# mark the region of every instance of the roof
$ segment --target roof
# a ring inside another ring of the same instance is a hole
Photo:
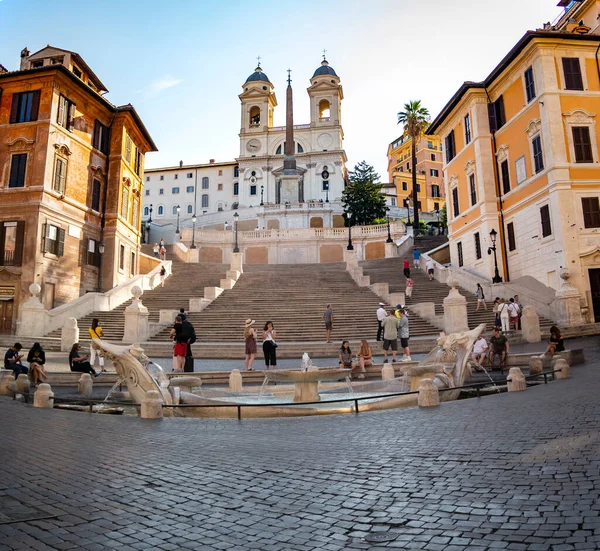
[[[246,83],[249,82],[259,81],[270,82],[267,76],[262,70],[260,66],[257,66],[254,73],[253,73],[246,79]]]
[[[426,132],[427,135],[435,134],[437,129],[455,108],[469,89],[487,89],[517,57],[529,43],[535,39],[546,38],[564,39],[568,40],[600,42],[600,35],[594,35],[588,34],[582,35],[569,33],[561,31],[541,30],[527,32],[483,81],[479,82],[466,81],[462,85],[430,125]]]
[[[0,65],[0,73],[5,73],[9,71],[1,64]]]
[[[312,78],[319,76],[328,75],[334,76],[339,78],[335,71],[332,67],[329,66],[328,62],[324,59],[321,63],[321,65],[314,73]]]
[[[15,71],[4,73],[0,73],[0,81],[5,79],[28,75],[34,75],[38,73],[46,73],[54,71],[62,72],[65,76],[73,81],[76,85],[80,87],[95,98],[112,112],[116,114],[120,112],[130,112],[132,116],[150,147],[150,151],[158,151],[157,147],[134,107],[130,104],[118,107],[114,105],[103,96],[97,93],[93,90],[74,74],[68,68],[61,64],[55,64],[32,69]]]

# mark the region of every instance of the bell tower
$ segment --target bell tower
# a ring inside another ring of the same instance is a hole
[[[242,110],[241,115],[241,133],[252,133],[263,132],[273,126],[273,120],[274,108],[277,104],[273,85],[263,71],[259,63],[254,72],[247,79],[243,85],[243,91],[239,96],[241,103]]]
[[[325,58],[325,54],[323,54],[323,59],[320,66],[314,73],[310,81],[312,85],[307,89],[310,99],[311,127],[315,128],[332,127],[341,126],[341,101],[343,98],[343,93],[339,78],[334,70],[329,64]]]

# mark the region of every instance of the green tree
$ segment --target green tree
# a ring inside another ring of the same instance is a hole
[[[380,177],[375,171],[373,167],[362,161],[355,166],[353,171],[349,172],[349,183],[342,195],[342,201],[345,211],[351,211],[351,220],[353,224],[362,225],[369,225],[379,218],[384,218],[386,215],[386,208],[385,197],[381,194],[382,186],[379,182]]]
[[[445,203],[443,207],[440,211],[440,226],[442,227],[446,227],[448,222],[447,215],[447,207]]]
[[[430,118],[428,109],[423,107],[420,100],[412,100],[404,105],[404,110],[397,114],[398,120],[398,124],[404,124],[404,133],[410,137],[412,141],[411,147],[412,151],[412,190],[414,210],[414,228],[419,228],[418,198],[416,164],[417,164],[416,153],[418,142],[428,125]]]

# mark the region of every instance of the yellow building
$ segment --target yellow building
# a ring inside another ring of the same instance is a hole
[[[558,289],[566,268],[582,297],[582,315],[589,321],[600,321],[600,170],[598,146],[600,139],[597,121],[600,110],[600,67],[597,55],[600,37],[590,32],[597,24],[598,4],[596,0],[570,3],[557,26],[546,25],[544,30],[527,32],[484,81],[464,83],[433,122],[427,132],[442,136],[444,141],[444,177],[449,199],[448,216],[451,264],[486,278],[493,278],[494,257],[487,254],[492,229],[498,232],[497,247],[500,274],[506,282],[529,275],[548,287]]]
[[[417,188],[419,196],[419,203],[418,207],[420,211],[431,212],[442,209],[445,204],[445,194],[442,175],[442,154],[441,139],[437,136],[424,136],[419,141],[417,148]],[[406,199],[410,198],[412,206],[412,165],[411,152],[412,140],[409,136],[403,135],[390,144],[387,151],[389,181],[394,183],[396,187],[398,206],[406,206]]]

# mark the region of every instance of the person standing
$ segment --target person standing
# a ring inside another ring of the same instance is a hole
[[[477,298],[477,306],[476,311],[479,311],[481,305],[483,305],[484,309],[487,310],[487,306],[485,302],[485,298],[483,290],[480,284],[478,282],[477,284],[477,288],[476,292]]]
[[[164,286],[166,275],[166,270],[164,266],[161,266],[160,275],[160,276],[161,287],[165,287]]]
[[[518,327],[517,327],[520,331],[521,327],[521,318],[523,309],[522,305],[519,300],[519,295],[515,295],[514,298],[514,302],[517,308],[518,316]]]
[[[411,298],[413,289],[414,281],[409,276],[406,280],[406,285],[405,294],[406,298]]]
[[[182,317],[181,330],[181,336],[182,340],[186,346],[183,372],[194,372],[194,361],[191,347],[196,341],[196,334],[193,326],[186,317],[180,316]]]
[[[163,246],[160,247],[160,260],[165,261],[166,259],[166,249],[163,244]]]
[[[96,377],[102,373],[97,373],[93,368],[88,360],[90,358],[87,356],[81,356],[79,350],[80,352],[80,347],[79,343],[74,343],[71,351],[69,355],[69,364],[71,372],[87,373],[92,375]]]
[[[434,278],[434,274],[435,264],[433,260],[434,259],[429,258],[426,264],[427,273],[428,273],[429,279],[431,282]]]
[[[405,258],[403,262],[403,272],[405,277],[408,278],[410,277],[410,266],[408,258]]]
[[[387,316],[387,313],[385,309],[385,304],[382,302],[380,302],[377,311],[378,330],[377,331],[377,341],[381,341],[383,328],[382,323],[383,319]]]
[[[398,333],[398,338],[400,341],[400,345],[404,352],[403,358],[400,360],[403,362],[407,362],[412,361],[410,354],[409,343],[409,323],[408,318],[404,309],[400,309],[398,312],[400,316],[399,322]]]
[[[256,336],[254,329],[252,326],[256,321],[248,318],[245,323],[245,329],[244,333],[245,343],[245,365],[247,371],[253,371],[252,365],[257,351]]]
[[[333,325],[334,318],[333,314],[333,310],[331,308],[331,304],[328,304],[323,315],[323,320],[325,324],[326,334],[326,343],[330,343],[331,332]]]
[[[519,323],[519,311],[518,307],[515,303],[514,298],[510,298],[508,305],[509,318],[509,327],[512,326],[514,327],[514,330],[517,330]]]
[[[276,352],[277,344],[275,340],[276,338],[276,331],[272,322],[273,321],[267,321],[263,330],[263,351],[266,370],[269,370],[269,366],[272,366],[274,371],[277,366]]]
[[[6,352],[4,358],[4,369],[13,371],[15,379],[21,374],[28,374],[28,368],[22,365],[21,360],[23,356],[18,353],[22,350],[22,345],[17,342],[10,348]]]
[[[494,322],[494,327],[500,327],[501,325],[499,311],[498,311],[500,303],[500,299],[501,298],[497,297],[494,300],[493,304]]]
[[[27,362],[29,363],[30,377],[35,388],[39,382],[43,382],[48,377],[43,367],[46,362],[45,353],[39,342],[35,342],[29,352],[27,358]]]
[[[159,243],[155,243],[153,247],[153,253],[154,257],[158,258],[159,256],[160,248],[158,244]]]
[[[502,297],[498,306],[498,312],[500,319],[502,331],[504,333],[510,331],[510,317],[509,312],[508,305]]]
[[[395,316],[390,314],[384,318],[382,323],[383,327],[383,335],[384,339],[383,341],[384,363],[388,363],[388,351],[391,347],[392,352],[393,362],[396,362],[396,358],[398,345],[397,339],[400,320]]]
[[[102,339],[103,331],[99,324],[99,318],[95,318],[92,320],[92,324],[88,331],[91,339],[97,338],[98,339]],[[104,357],[101,356],[93,346],[94,345],[90,344],[90,364],[95,367],[95,361],[97,356],[98,360],[99,366],[102,372],[105,372],[104,365]]]
[[[182,317],[182,321],[185,321],[187,318],[187,313],[185,312],[185,308],[181,307],[179,310],[179,316]]]
[[[182,319],[178,314],[175,319],[174,325],[171,331],[171,334],[174,340],[173,357],[174,362],[173,365],[173,372],[184,372],[185,360],[187,352],[187,347],[183,338]]]
[[[417,249],[416,248],[413,252],[413,265],[415,269],[419,269],[420,267],[420,260],[421,254],[419,250]]]
[[[159,242],[160,248],[164,248],[166,245],[165,241],[163,237],[162,236]]]

